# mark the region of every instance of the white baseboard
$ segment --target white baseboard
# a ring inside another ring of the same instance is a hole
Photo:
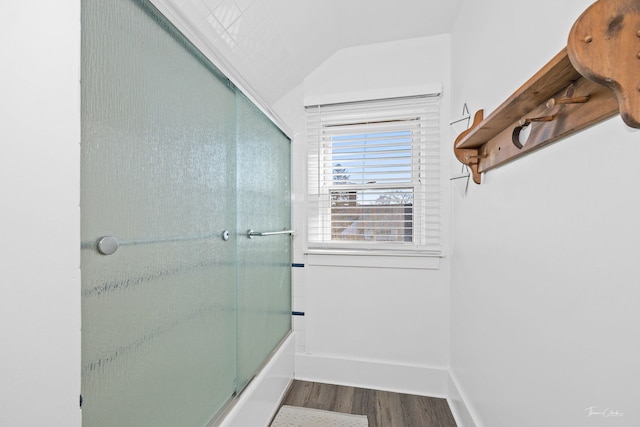
[[[281,345],[266,365],[243,391],[222,421],[217,426],[226,427],[268,426],[271,420],[277,411],[293,379],[294,375],[295,336],[293,332]]]
[[[447,398],[448,403],[458,427],[481,427],[481,425],[475,421],[477,417],[472,416],[472,412],[467,405],[464,395],[459,387],[454,375],[449,371],[448,397]]]
[[[396,364],[374,361],[345,359],[327,356],[320,356],[305,354],[295,354],[295,379],[300,380],[351,386],[427,396],[446,398],[449,378],[447,369]]]
[[[222,427],[267,426],[275,414],[293,379],[390,391],[394,392],[446,398],[450,407],[458,427],[482,427],[466,400],[457,380],[451,372],[446,369],[388,363],[376,361],[358,360],[303,354],[295,354],[295,333],[292,333],[283,343],[267,364],[243,392],[223,420],[215,425]]]

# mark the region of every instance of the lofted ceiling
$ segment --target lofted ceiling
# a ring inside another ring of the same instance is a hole
[[[305,77],[338,50],[354,46],[427,36],[450,32],[460,0],[151,0],[173,21],[197,39],[218,58],[223,57],[223,69],[231,70],[243,85],[247,86],[264,102],[270,106],[303,81]]]

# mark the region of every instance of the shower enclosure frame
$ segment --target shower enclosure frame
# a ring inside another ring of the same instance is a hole
[[[82,238],[82,404],[84,425],[210,425],[220,417],[291,332],[291,235],[290,140],[147,0],[82,0],[82,175],[81,180]],[[229,349],[234,356],[215,352]],[[250,229],[260,230],[252,237]]]

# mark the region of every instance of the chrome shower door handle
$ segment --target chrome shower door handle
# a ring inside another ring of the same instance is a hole
[[[264,232],[258,232],[251,229],[250,228],[247,232],[247,236],[248,238],[252,238],[258,236],[260,237],[265,236],[269,236],[287,234],[291,235],[295,234],[295,230],[284,230],[280,231]]]

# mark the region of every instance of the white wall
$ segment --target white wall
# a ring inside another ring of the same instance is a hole
[[[449,35],[438,36],[363,46],[338,51],[305,79],[305,83],[294,90],[275,105],[276,111],[294,131],[293,146],[293,165],[294,217],[295,227],[299,232],[294,241],[294,262],[306,264],[304,268],[294,268],[294,310],[305,311],[305,317],[294,319],[298,338],[296,368],[296,378],[433,395],[445,395],[449,357],[449,259],[421,259],[308,255],[304,254],[305,223],[306,157],[303,108],[305,99],[321,103],[391,96],[410,92],[416,88],[445,88],[442,103],[442,122],[448,122],[450,80]],[[444,227],[444,243],[448,250],[449,228],[448,125],[443,127],[443,158],[447,160],[443,179]]]
[[[56,2],[37,0],[28,2],[0,2],[0,42],[2,46],[2,65],[0,73],[0,233],[3,242],[0,257],[0,427],[28,427],[44,425],[71,427],[80,426],[79,394],[80,388],[79,159],[80,125],[80,1]]]
[[[478,426],[502,427],[573,426],[640,426],[640,309],[640,264],[637,260],[640,231],[640,209],[636,164],[640,154],[640,132],[626,128],[619,116],[485,175],[481,186],[471,185],[467,197],[454,196],[454,253],[452,275],[451,369],[454,383]],[[453,111],[459,111],[464,102],[469,102],[472,111],[485,107],[489,113],[565,46],[570,27],[592,0],[555,1],[495,0],[484,2],[464,0],[452,37],[453,57]],[[588,416],[587,407],[623,412],[623,417]],[[462,410],[460,399],[454,399],[455,406]]]

